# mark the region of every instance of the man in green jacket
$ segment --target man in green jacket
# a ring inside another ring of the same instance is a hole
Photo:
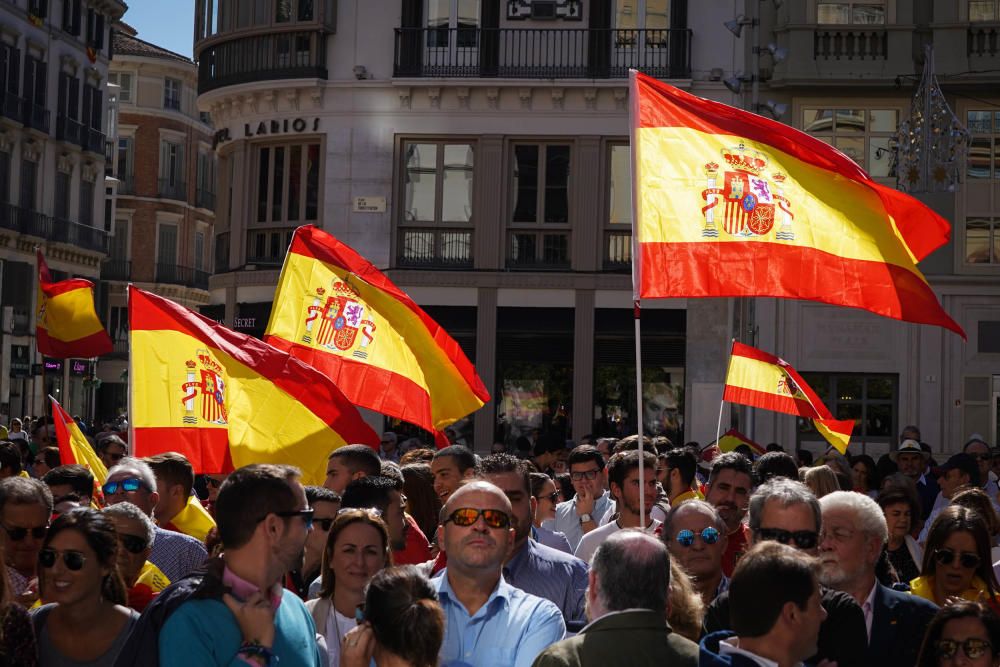
[[[554,644],[541,653],[532,667],[661,667],[665,665],[680,667],[695,667],[698,663],[698,645],[674,633],[666,621],[670,578],[670,561],[668,551],[661,541],[637,529],[626,529],[609,536],[598,548],[593,558],[587,590],[587,616],[590,623],[576,636]]]

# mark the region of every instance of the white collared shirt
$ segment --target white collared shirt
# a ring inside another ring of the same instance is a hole
[[[871,641],[871,637],[873,621],[873,610],[874,598],[878,585],[877,579],[872,588],[865,601],[862,605],[862,609],[864,614],[869,645]]]
[[[761,667],[779,667],[778,663],[769,659],[759,656],[739,647],[739,637],[731,637],[721,641],[719,647],[719,656],[725,655],[738,654],[752,660]],[[801,662],[798,667],[801,667]]]

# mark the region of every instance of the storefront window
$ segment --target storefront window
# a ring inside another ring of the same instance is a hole
[[[853,419],[856,423],[851,442],[861,445],[855,453],[883,453],[887,451],[890,443],[898,432],[898,376],[890,375],[808,373],[801,374],[806,381],[832,413],[835,418],[840,420]],[[797,422],[799,443],[813,441],[825,443],[822,437],[815,429],[812,420],[799,418]]]

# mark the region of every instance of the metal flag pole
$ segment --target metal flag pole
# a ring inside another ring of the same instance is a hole
[[[126,410],[128,445],[131,455],[135,455],[135,449],[136,445],[134,435],[133,391],[135,379],[133,365],[133,349],[131,336],[133,335],[131,312],[132,305],[131,300],[133,285],[130,281],[127,286],[126,296],[127,300],[128,320],[128,336],[127,340],[128,348],[127,377],[126,389],[127,393],[127,406]]]
[[[715,444],[719,447],[719,440],[721,436],[721,426],[725,401],[724,397],[725,393],[725,381],[724,379],[722,396],[720,398],[720,406]],[[736,340],[736,339],[732,337],[730,345],[730,360],[729,364],[731,365],[732,361],[732,347]],[[727,377],[728,375],[728,370],[729,366],[727,366]]]
[[[639,104],[636,70],[630,68],[629,75],[630,146],[632,227],[632,270],[636,365],[636,410],[637,420],[639,475],[639,526],[642,530],[646,527],[645,512],[644,441],[642,391],[642,373],[640,309],[640,274],[639,232],[640,200],[638,190],[638,130]]]

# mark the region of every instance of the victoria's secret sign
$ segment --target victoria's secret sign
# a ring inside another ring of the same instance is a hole
[[[320,118],[316,117],[310,120],[302,118],[262,121],[256,124],[245,123],[243,138],[249,138],[289,133],[317,132]],[[213,138],[213,148],[233,139],[229,128],[222,128],[217,131]]]

